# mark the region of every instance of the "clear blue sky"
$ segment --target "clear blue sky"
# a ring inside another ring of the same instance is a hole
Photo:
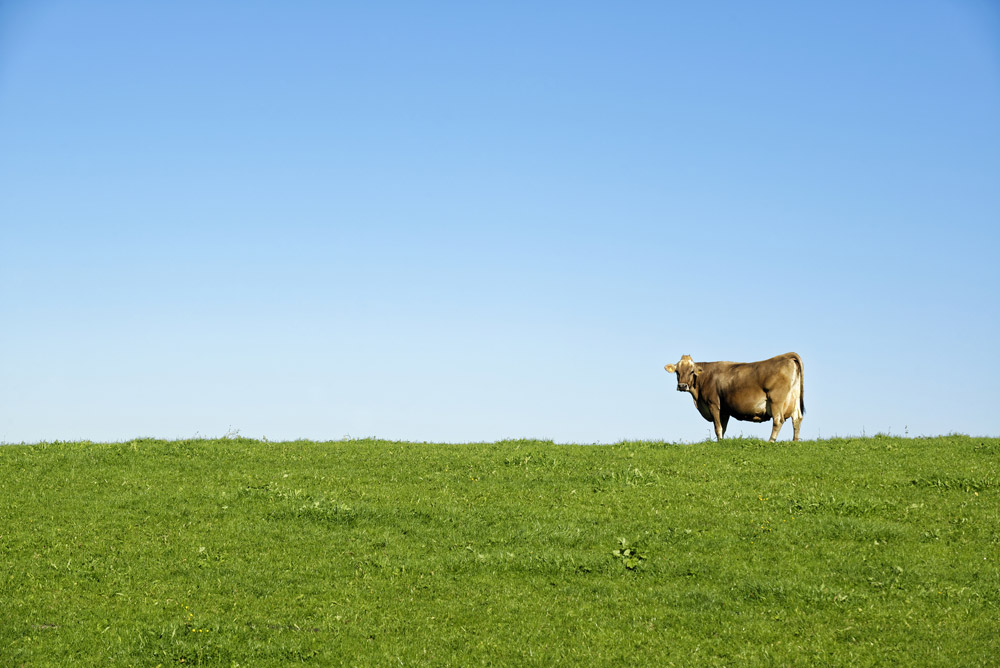
[[[437,441],[491,441],[509,437],[551,438],[559,442],[612,442],[624,439],[703,440],[712,430],[662,367],[679,359],[749,361],[795,350],[805,359],[805,439],[868,433],[1000,435],[1000,8],[977,0],[804,2],[236,2],[0,0],[0,442],[240,434],[271,439],[365,437]],[[767,437],[770,426],[731,422],[730,433]]]

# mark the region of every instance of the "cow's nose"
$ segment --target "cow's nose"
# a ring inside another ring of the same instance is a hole
[[[684,383],[678,383],[677,387],[677,391],[688,391],[689,387],[688,384]]]

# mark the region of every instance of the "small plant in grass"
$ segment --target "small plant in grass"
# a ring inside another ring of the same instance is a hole
[[[627,570],[636,570],[645,559],[645,556],[641,555],[636,547],[630,544],[626,538],[619,538],[619,547],[613,551],[613,555],[622,563]]]

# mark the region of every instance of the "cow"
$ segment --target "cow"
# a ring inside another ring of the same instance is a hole
[[[713,422],[717,439],[722,441],[730,416],[742,421],[762,422],[772,418],[773,423],[770,442],[775,442],[785,419],[792,418],[794,431],[793,440],[798,442],[801,422],[805,409],[803,395],[803,365],[799,354],[792,352],[761,361],[748,363],[737,363],[725,361],[695,363],[690,355],[684,355],[677,364],[667,364],[664,368],[669,373],[677,372],[677,391],[690,393],[699,412],[706,420]]]

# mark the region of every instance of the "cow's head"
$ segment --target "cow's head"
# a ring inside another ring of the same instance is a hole
[[[697,366],[689,355],[684,355],[677,364],[667,364],[664,368],[668,373],[672,373],[676,372],[677,378],[677,391],[686,392],[692,392],[696,387],[698,374],[703,370]]]

